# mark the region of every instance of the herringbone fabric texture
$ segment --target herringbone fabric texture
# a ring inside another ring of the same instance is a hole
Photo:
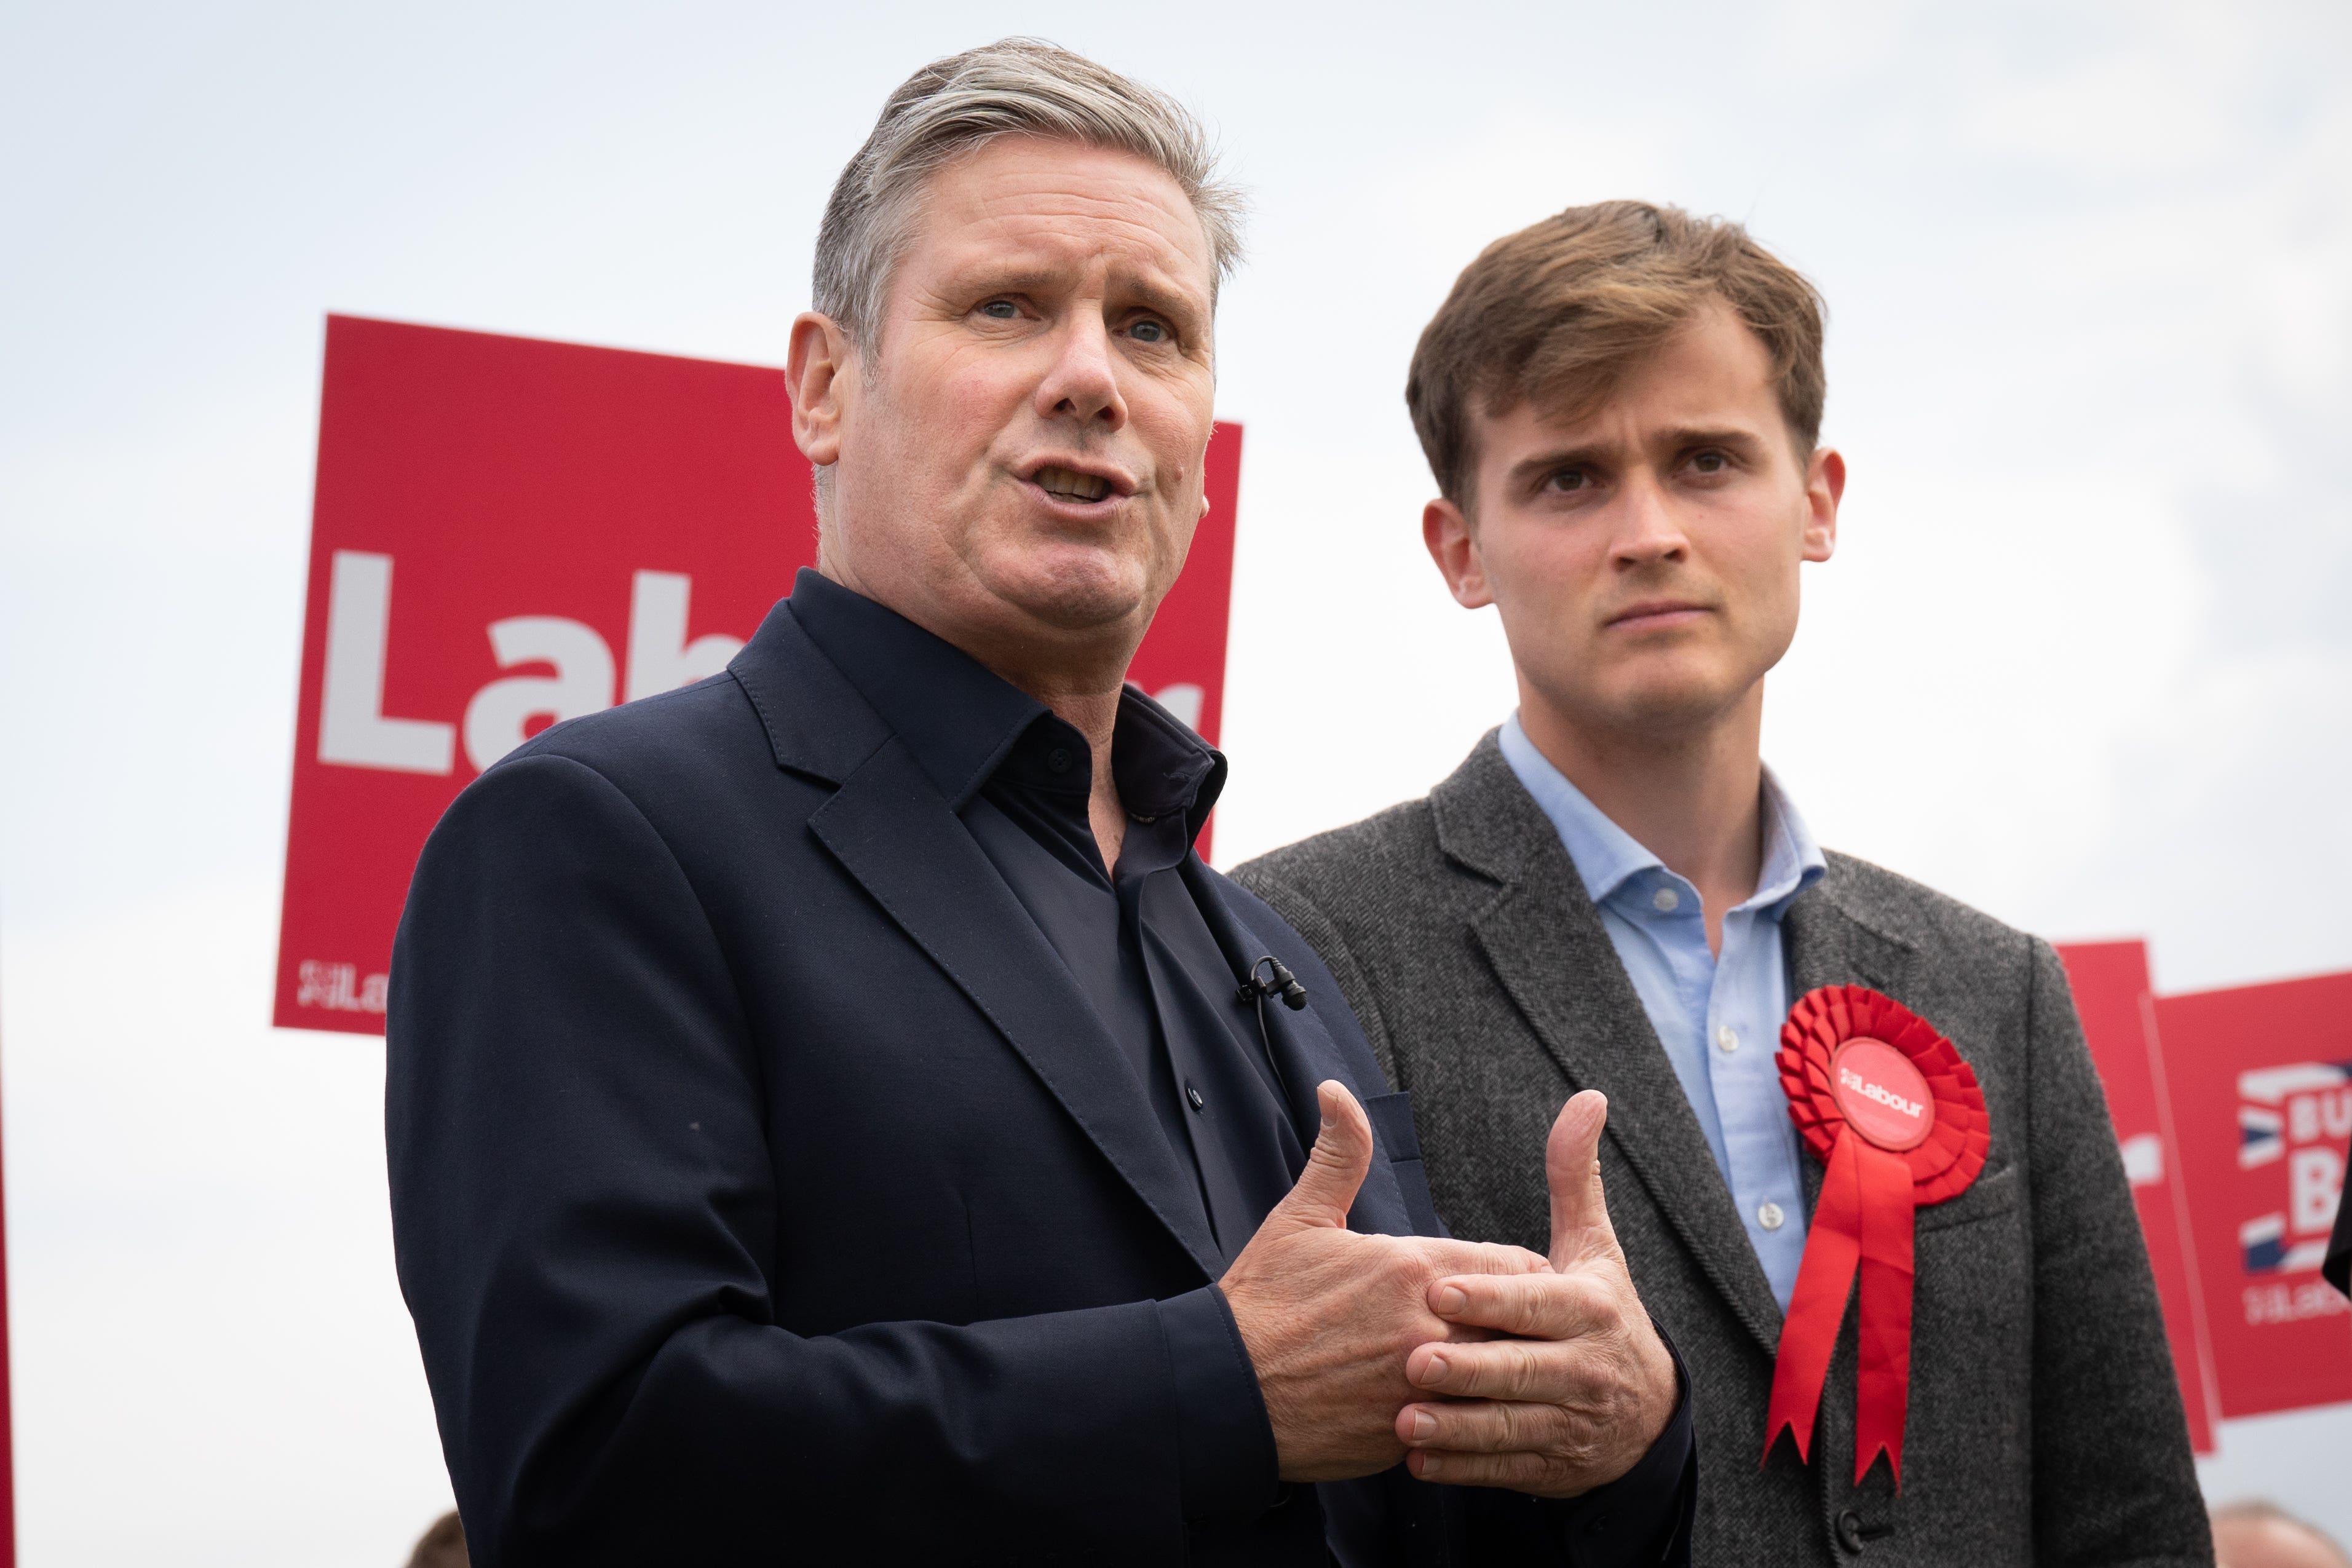
[[[1236,871],[1325,957],[1396,1088],[1410,1090],[1437,1210],[1457,1236],[1545,1248],[1549,1229],[1541,1152],[1550,1122],[1569,1093],[1597,1087],[1612,1100],[1602,1161],[1612,1218],[1646,1306],[1680,1348],[1694,1378],[1702,1483],[1695,1562],[1708,1564],[2116,1565],[2212,1563],[2211,1546],[2148,1265],[2114,1135],[2058,960],[2048,945],[1902,878],[1841,854],[1785,916],[1791,997],[1832,982],[1866,984],[1906,1003],[1952,1039],[1981,1081],[1993,1124],[1989,1165],[1967,1193],[1917,1215],[1914,1347],[1901,1493],[1882,1463],[1853,1486],[1854,1327],[1850,1306],[1808,1468],[1786,1442],[1758,1464],[1780,1313],[1677,1080],[1555,830],[1511,773],[1491,733],[1432,795],[1256,859]],[[1810,1202],[1821,1167],[1806,1155]]]

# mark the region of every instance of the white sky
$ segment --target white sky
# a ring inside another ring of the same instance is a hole
[[[1420,552],[1415,521],[1429,484],[1401,406],[1410,343],[1455,272],[1486,240],[1570,203],[1633,194],[1737,216],[1822,283],[1832,304],[1828,429],[1853,471],[1839,559],[1811,572],[1806,630],[1773,688],[1767,748],[1822,837],[2055,938],[2147,934],[2167,990],[2352,967],[2352,817],[2338,807],[2352,764],[2352,506],[2343,484],[2352,395],[2352,12],[2339,4],[1527,5],[13,5],[0,20],[0,1022],[24,1561],[50,1564],[394,1564],[447,1495],[384,1222],[377,1045],[267,1029],[323,313],[331,310],[779,363],[825,190],[889,88],[925,58],[1013,31],[1048,36],[1180,92],[1213,123],[1257,203],[1253,262],[1226,297],[1221,412],[1247,425],[1219,858],[1225,863],[1425,790],[1509,707],[1508,673],[1493,620],[1454,609]],[[2352,1410],[2234,1425],[2209,1479],[2219,1492],[2270,1491],[2352,1537]]]

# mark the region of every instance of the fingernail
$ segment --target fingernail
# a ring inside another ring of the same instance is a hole
[[[1434,1454],[1423,1450],[1422,1458],[1421,1477],[1424,1480],[1437,1479],[1443,1467],[1443,1461]]]
[[[1437,1426],[1433,1417],[1425,1412],[1416,1412],[1412,1427],[1412,1438],[1416,1441],[1425,1441],[1434,1435]]]
[[[1424,1384],[1434,1384],[1445,1375],[1447,1364],[1443,1353],[1433,1353],[1429,1357],[1418,1380]]]
[[[1458,1314],[1467,1308],[1466,1293],[1457,1286],[1443,1285],[1433,1294],[1433,1310],[1440,1316],[1451,1316]]]

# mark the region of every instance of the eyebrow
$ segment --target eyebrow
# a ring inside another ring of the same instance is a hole
[[[1148,309],[1191,327],[1199,328],[1210,318],[1207,300],[1161,279],[1156,272],[1150,276],[1126,270],[1113,275],[1113,294],[1125,293]],[[1060,268],[982,262],[952,284],[958,291],[982,295],[1034,292],[1056,287],[1067,275]]]
[[[1616,441],[1599,441],[1564,446],[1534,455],[1512,466],[1506,481],[1516,486],[1546,473],[1562,468],[1601,462],[1622,449]],[[1753,450],[1762,443],[1754,431],[1738,427],[1680,426],[1663,434],[1664,442],[1678,450],[1711,446]]]
[[[1163,283],[1151,277],[1131,277],[1126,279],[1126,286],[1144,307],[1185,323],[1198,326],[1207,319],[1209,311],[1206,300],[1179,287]]]

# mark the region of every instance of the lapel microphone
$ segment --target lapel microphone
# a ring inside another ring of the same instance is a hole
[[[1268,955],[1257,960],[1239,987],[1239,1000],[1253,1003],[1277,996],[1293,1011],[1304,1009],[1307,997],[1307,990],[1279,960]],[[1260,977],[1260,970],[1270,970],[1270,977]]]
[[[1255,963],[1238,988],[1237,1000],[1253,1005],[1259,1027],[1265,1060],[1286,1108],[1291,1098],[1289,1085],[1272,1044],[1265,1010],[1265,1000],[1278,996],[1294,1012],[1304,1008],[1308,995],[1306,989],[1279,960],[1266,954]]]

